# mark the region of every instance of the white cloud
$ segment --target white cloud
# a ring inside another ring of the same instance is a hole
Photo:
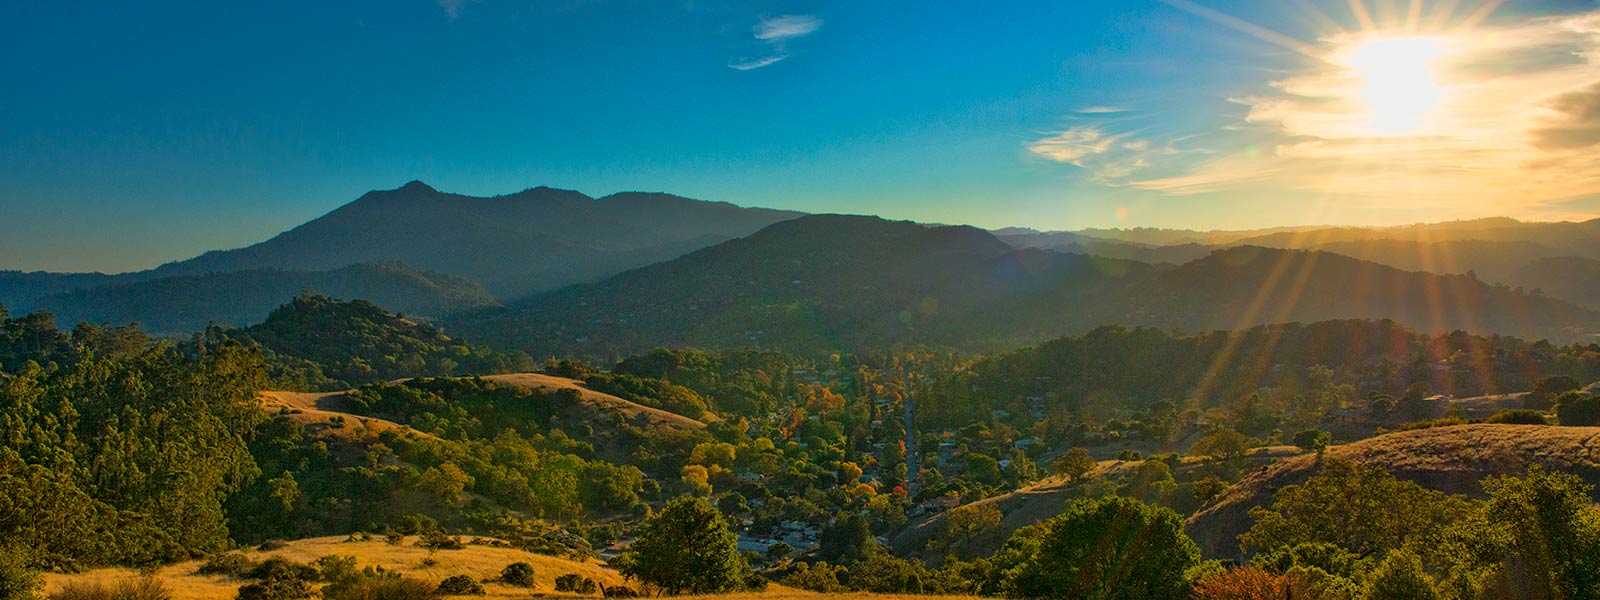
[[[1154,165],[1156,158],[1181,153],[1174,145],[1176,140],[1169,140],[1158,147],[1147,139],[1135,139],[1133,132],[1109,133],[1099,126],[1078,125],[1030,143],[1027,148],[1034,155],[1051,161],[1073,165],[1086,171],[1097,181],[1110,185],[1120,185],[1127,178]]]
[[[747,71],[772,65],[789,57],[788,42],[808,35],[818,30],[824,24],[821,19],[808,15],[784,15],[762,18],[752,29],[753,38],[761,45],[765,47],[765,52],[758,58],[741,57],[729,61],[728,67],[736,70]]]
[[[741,58],[732,60],[728,63],[728,67],[737,70],[743,71],[757,69],[774,64],[786,58],[786,55],[776,55],[756,58]]]
[[[776,17],[762,18],[753,28],[755,39],[776,42],[804,36],[814,32],[822,26],[822,21],[814,16],[804,15],[784,15]]]

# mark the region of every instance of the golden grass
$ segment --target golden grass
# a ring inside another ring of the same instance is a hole
[[[584,400],[598,406],[616,409],[630,419],[644,419],[652,425],[686,429],[700,429],[705,427],[703,422],[670,412],[641,405],[616,396],[595,391],[585,387],[582,381],[537,373],[516,373],[484,376],[483,379],[521,387],[548,390],[571,389],[579,391]]]
[[[359,542],[346,542],[344,537],[321,537],[290,542],[285,548],[264,552],[248,550],[242,553],[256,561],[271,557],[279,557],[300,562],[308,562],[329,554],[354,556],[361,566],[375,565],[435,583],[451,575],[465,574],[482,581],[489,598],[528,598],[536,596],[576,596],[554,592],[554,578],[569,573],[576,573],[607,586],[625,585],[623,578],[597,561],[580,562],[507,548],[470,545],[463,549],[432,552],[414,546],[415,538],[409,538],[401,545],[390,545],[381,539]],[[224,575],[198,575],[197,571],[203,561],[190,561],[165,567],[153,574],[173,591],[173,600],[231,600],[246,580]],[[55,592],[72,583],[103,583],[109,585],[119,580],[140,576],[136,570],[115,567],[73,574],[46,574],[46,593]],[[534,567],[536,585],[532,589],[513,586],[494,581],[505,566],[515,562],[527,562]],[[424,567],[421,562],[431,556],[438,564]]]

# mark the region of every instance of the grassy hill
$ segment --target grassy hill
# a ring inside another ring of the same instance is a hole
[[[403,313],[424,318],[499,304],[480,284],[467,278],[420,271],[400,262],[358,264],[330,271],[312,272],[269,269],[162,278],[142,282],[106,285],[39,298],[36,307],[56,314],[59,322],[68,326],[80,322],[103,323],[139,323],[154,333],[194,332],[214,322],[226,326],[242,326],[262,321],[283,302],[305,291],[343,298],[367,300]]]
[[[1328,449],[1326,457],[1385,468],[1398,478],[1447,493],[1476,495],[1481,492],[1480,481],[1487,476],[1520,474],[1534,463],[1555,471],[1576,474],[1592,485],[1600,482],[1600,428],[1523,425],[1472,424],[1393,433]],[[1189,519],[1186,530],[1207,553],[1227,557],[1236,553],[1237,537],[1253,524],[1248,512],[1251,507],[1270,504],[1275,491],[1285,486],[1302,483],[1317,472],[1318,457],[1307,454],[1280,461],[1250,475],[1226,491],[1221,497]]]
[[[558,596],[571,595],[554,591],[554,578],[574,572],[606,586],[624,585],[622,577],[596,560],[581,561],[532,553],[512,548],[490,545],[499,541],[489,538],[466,538],[469,542],[464,549],[434,551],[416,546],[417,537],[407,537],[400,545],[391,544],[380,537],[360,542],[340,535],[292,541],[270,550],[245,549],[242,553],[256,561],[277,557],[300,562],[308,562],[327,555],[354,556],[360,566],[380,566],[387,570],[435,583],[451,575],[466,574],[482,582],[489,598],[527,598],[532,594]],[[232,600],[247,580],[227,575],[202,575],[197,572],[203,561],[188,561],[162,567],[152,575],[173,591],[173,600]],[[107,584],[141,575],[136,569],[114,568],[66,574],[46,573],[46,593],[57,591],[68,585],[98,582]],[[501,569],[514,562],[527,562],[534,567],[535,585],[531,590],[497,581]]]

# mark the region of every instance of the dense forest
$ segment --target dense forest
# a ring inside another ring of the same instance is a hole
[[[1102,588],[1118,598],[1233,598],[1237,588],[1328,598],[1365,598],[1390,585],[1456,598],[1499,598],[1505,591],[1545,585],[1577,597],[1596,589],[1588,557],[1600,550],[1600,517],[1591,506],[1592,483],[1539,465],[1450,494],[1390,475],[1381,465],[1322,457],[1331,444],[1397,431],[1533,422],[1548,427],[1600,424],[1600,400],[1576,389],[1599,376],[1600,348],[1462,334],[1428,335],[1385,321],[1336,321],[1191,335],[1109,327],[1012,352],[978,356],[920,346],[820,356],[754,349],[658,349],[603,365],[558,358],[541,363],[464,344],[365,302],[300,295],[251,328],[209,330],[188,341],[153,340],[134,327],[82,325],[63,333],[45,312],[0,319],[0,524],[5,562],[31,570],[69,571],[115,565],[148,566],[201,558],[222,565],[229,549],[280,539],[378,535],[446,548],[467,532],[542,554],[580,558],[623,547],[609,564],[641,590],[686,593],[759,589],[771,582],[807,590],[1074,598]],[[1193,516],[1219,501],[1267,459],[1314,456],[1310,479],[1281,488],[1254,509],[1236,544],[1219,553],[1196,544]],[[1432,398],[1530,390],[1536,392],[1490,418],[1469,418]],[[271,389],[334,390],[314,415],[292,408],[265,409],[257,393]],[[1042,488],[1061,504],[1025,521],[987,501]],[[582,387],[543,387],[476,375],[533,370]],[[595,404],[588,393],[686,417],[674,424],[644,418],[628,404]],[[291,569],[252,584],[270,589],[309,575]],[[327,574],[325,595],[359,584]],[[1364,429],[1337,419],[1363,413]],[[1365,497],[1346,507],[1327,498]]]

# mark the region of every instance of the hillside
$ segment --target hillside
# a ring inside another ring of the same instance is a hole
[[[665,428],[681,430],[697,430],[706,427],[703,422],[677,414],[639,404],[613,395],[595,391],[584,386],[582,381],[538,373],[515,373],[511,374],[489,375],[481,378],[493,382],[531,389],[554,390],[570,389],[579,392],[583,405],[595,413],[594,419],[603,413],[616,412],[642,428]]]
[[[579,286],[445,321],[446,328],[467,338],[536,354],[624,355],[663,345],[721,347],[754,345],[808,351],[908,343],[960,344],[968,347],[997,346],[1055,332],[1062,318],[1074,321],[1104,305],[1098,296],[1119,280],[1146,277],[1156,269],[1145,264],[1036,250],[1016,251],[990,233],[970,227],[934,227],[861,216],[816,215],[773,225],[747,238],[729,241],[668,262],[628,272],[596,284]],[[1071,315],[1062,314],[1061,306],[1079,306]]]
[[[230,340],[261,349],[276,385],[299,391],[334,391],[368,383],[414,377],[493,373],[532,369],[532,362],[524,355],[498,353],[451,338],[431,325],[410,320],[364,300],[344,301],[304,292],[268,314],[264,321],[241,329],[210,328],[197,338],[199,344],[215,346]]]
[[[189,275],[268,268],[326,270],[362,262],[399,261],[424,269],[480,280],[496,296],[504,299],[592,280],[628,269],[668,259],[731,238],[746,235],[775,222],[796,217],[796,213],[693,200],[665,194],[623,193],[596,199],[575,191],[538,187],[503,196],[478,197],[446,193],[415,181],[395,190],[373,191],[325,215],[258,244],[234,250],[216,251],[154,269],[149,276]]]
[[[326,555],[354,556],[360,566],[377,566],[386,570],[436,583],[451,575],[466,574],[482,582],[489,598],[527,598],[530,593],[554,594],[554,579],[560,575],[575,573],[607,586],[625,585],[623,578],[596,560],[579,561],[529,552],[499,545],[493,538],[467,538],[471,542],[461,550],[432,551],[415,545],[416,537],[408,537],[396,546],[379,537],[359,542],[341,535],[291,541],[269,550],[247,549],[241,553],[255,561],[278,557],[298,562],[309,562]],[[173,600],[232,600],[247,580],[227,575],[201,575],[197,571],[203,561],[187,561],[161,567],[151,574],[173,590]],[[79,573],[47,573],[45,593],[52,593],[68,585],[98,582],[109,584],[140,575],[134,568],[95,569]],[[514,562],[527,562],[534,567],[535,586],[531,590],[496,581],[502,568]],[[434,564],[424,561],[431,558]]]
[[[1592,485],[1600,482],[1600,428],[1551,426],[1474,424],[1393,433],[1328,449],[1327,457],[1372,466],[1381,466],[1400,479],[1452,494],[1479,495],[1481,479],[1489,476],[1521,474],[1529,465],[1538,464],[1555,471],[1576,474]],[[1301,483],[1316,473],[1318,457],[1308,454],[1284,460],[1251,474],[1227,490],[1217,501],[1188,519],[1187,531],[1211,555],[1233,555],[1237,536],[1250,528],[1249,508],[1270,504],[1275,491],[1285,486]]]
[[[39,298],[36,308],[54,312],[59,322],[68,327],[79,322],[106,323],[139,323],[153,333],[176,333],[198,331],[213,322],[226,326],[241,326],[260,321],[283,302],[305,291],[343,298],[362,299],[417,317],[434,317],[455,312],[498,305],[493,296],[475,281],[462,277],[420,271],[400,262],[358,264],[330,271],[312,272],[269,269],[162,278],[142,282],[106,285]]]

